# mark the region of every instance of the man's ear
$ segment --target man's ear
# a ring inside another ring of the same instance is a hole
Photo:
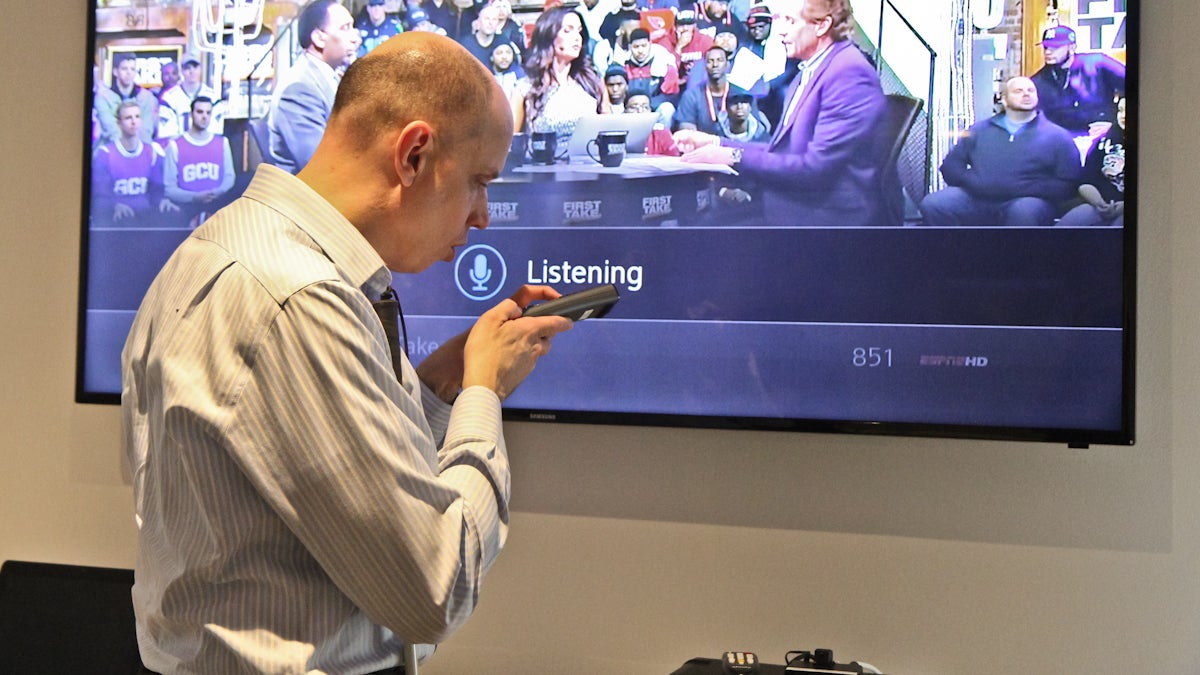
[[[421,121],[414,121],[405,126],[397,138],[394,153],[394,167],[399,181],[405,187],[410,187],[426,168],[432,148],[433,130],[427,122]]]
[[[818,37],[824,37],[829,33],[832,27],[832,22],[833,20],[831,16],[826,16],[821,21],[816,28],[815,32]]]

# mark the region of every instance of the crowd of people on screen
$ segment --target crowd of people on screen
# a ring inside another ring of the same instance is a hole
[[[654,112],[659,127],[676,133],[679,153],[708,143],[739,149],[717,160],[744,161],[745,177],[729,186],[740,204],[763,194],[755,209],[829,211],[829,222],[847,223],[838,212],[861,200],[849,223],[897,225],[870,204],[877,168],[863,163],[885,105],[873,61],[852,39],[853,21],[847,0],[773,0],[775,8],[761,0],[583,0],[571,6],[552,0],[531,20],[518,21],[509,0],[366,0],[357,13],[335,0],[317,0],[305,6],[292,24],[302,53],[274,84],[266,124],[268,140],[263,159],[295,173],[305,166],[324,130],[342,73],[350,63],[403,31],[432,31],[455,39],[491,71],[510,100],[516,133],[554,131],[563,142],[584,115]],[[1029,77],[1012,77],[1003,85],[1001,111],[971,128],[948,153],[940,167],[946,186],[919,201],[922,225],[1122,225],[1125,142],[1124,65],[1103,53],[1076,53],[1075,32],[1057,25],[1043,34],[1044,67]],[[94,96],[93,225],[128,226],[146,222],[194,225],[232,196],[233,170],[228,141],[220,134],[221,94],[205,82],[202,60],[192,53],[161,67],[161,88],[138,87],[135,56],[119,52],[111,60],[111,86],[97,78]],[[804,197],[805,190],[843,203],[826,207]]]

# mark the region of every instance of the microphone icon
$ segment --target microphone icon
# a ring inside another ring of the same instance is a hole
[[[492,271],[488,264],[487,258],[483,253],[479,253],[474,256],[473,265],[468,274],[473,283],[472,292],[486,292],[486,285],[492,276]]]
[[[486,300],[496,295],[504,286],[507,279],[507,266],[503,255],[495,248],[486,244],[474,244],[459,253],[454,264],[454,282],[460,292],[469,300],[478,301]]]

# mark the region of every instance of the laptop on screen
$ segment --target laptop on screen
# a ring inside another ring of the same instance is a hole
[[[598,134],[605,131],[628,131],[626,142],[626,154],[645,154],[647,141],[658,118],[657,113],[646,113],[607,114],[587,115],[579,119],[568,143],[568,156],[573,157],[587,157],[587,143],[595,139]]]

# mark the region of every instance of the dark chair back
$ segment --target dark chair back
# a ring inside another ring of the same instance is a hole
[[[873,146],[875,166],[882,211],[880,216],[885,221],[879,224],[901,225],[904,219],[904,198],[897,167],[897,162],[913,125],[923,106],[923,101],[901,94],[886,94],[885,111],[877,128]]]
[[[133,583],[133,570],[15,561],[5,561],[0,569],[0,673],[101,673],[119,675],[140,673],[142,666],[137,648],[131,590]]]

